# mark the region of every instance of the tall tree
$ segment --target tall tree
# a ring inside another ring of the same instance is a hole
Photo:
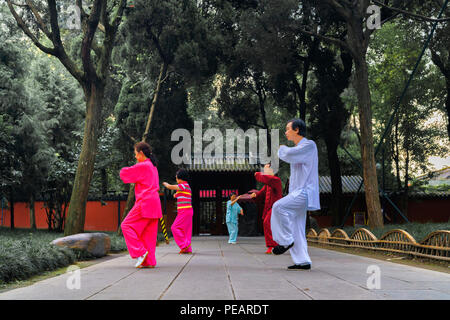
[[[313,134],[323,139],[326,146],[327,155],[327,159],[331,180],[331,196],[329,208],[333,217],[332,225],[340,225],[344,214],[342,198],[342,182],[340,161],[338,155],[338,148],[341,142],[341,133],[349,118],[350,113],[346,108],[340,96],[349,85],[352,72],[352,58],[347,52],[340,52],[339,57],[335,51],[325,47],[316,50],[316,54],[313,59],[314,70],[314,74],[317,80],[315,88],[311,91],[311,127]]]
[[[339,0],[327,0],[321,2],[313,1],[318,12],[325,16],[330,14],[329,10],[341,18],[345,26],[345,35],[344,39],[326,36],[318,34],[315,30],[298,30],[303,33],[317,37],[328,42],[339,46],[350,53],[354,62],[355,70],[354,74],[355,80],[355,88],[358,100],[359,120],[361,144],[361,154],[366,204],[368,213],[369,226],[374,227],[379,227],[383,225],[379,195],[379,191],[375,161],[375,151],[373,137],[372,119],[371,98],[369,84],[366,56],[371,34],[375,31],[375,27],[368,24],[369,20],[372,20],[371,14],[368,8],[370,4],[370,0],[353,1]]]
[[[450,22],[440,24],[433,39],[430,46],[430,50],[433,63],[438,67],[442,74],[445,78],[446,82],[446,93],[445,108],[447,116],[447,135],[450,142]],[[443,7],[444,1],[442,0],[437,0],[433,1],[439,6],[437,7]],[[448,8],[444,12],[444,17],[450,18],[450,8],[446,7]]]
[[[4,197],[10,201],[11,228],[14,229],[14,195],[21,180],[24,174],[20,156],[16,150],[17,142],[16,127],[20,125],[20,120],[26,111],[28,98],[24,84],[27,74],[27,70],[25,53],[25,46],[17,37],[13,26],[9,25],[9,21],[5,20],[6,25],[0,25],[4,32],[0,32],[0,178],[0,196]],[[3,5],[0,9],[3,10]]]
[[[86,203],[93,172],[99,131],[103,97],[110,64],[111,53],[114,47],[114,42],[126,4],[126,0],[115,1],[99,0],[94,0],[91,7],[87,8],[83,7],[81,0],[76,0],[83,37],[79,54],[81,65],[74,58],[69,56],[64,43],[62,27],[59,23],[59,18],[61,11],[55,0],[48,0],[42,9],[32,1],[28,0],[19,3],[6,0],[11,13],[22,30],[40,50],[59,59],[69,72],[79,83],[83,89],[86,101],[86,111],[83,143],[79,159],[64,232],[66,236],[84,231]],[[40,31],[38,35],[33,32],[34,28]],[[31,15],[32,19],[27,19],[27,14]],[[103,34],[98,34],[100,29]]]
[[[120,102],[116,108],[120,115],[118,119],[119,123],[125,120],[120,109],[127,106],[126,102],[128,93],[132,94],[133,88],[139,89],[146,88],[148,93],[144,95],[144,105],[147,109],[145,127],[140,126],[141,121],[134,122],[135,127],[120,125],[122,131],[132,142],[143,141],[152,142],[155,152],[161,144],[155,142],[166,139],[158,135],[154,123],[160,111],[163,118],[166,111],[160,108],[170,108],[157,101],[163,97],[172,96],[183,111],[179,112],[180,117],[186,116],[185,110],[186,104],[180,97],[187,87],[201,83],[203,78],[215,73],[215,48],[209,34],[207,21],[200,14],[197,1],[187,0],[151,1],[135,1],[134,8],[129,15],[124,28],[128,35],[128,42],[124,50],[130,58],[126,69],[128,80],[132,83],[126,83],[121,92],[121,99],[125,102]],[[122,219],[126,216],[134,202],[134,188],[130,186],[127,203]],[[137,113],[129,112],[129,119],[134,117]],[[167,126],[171,127],[178,122],[173,122]]]
[[[384,146],[385,160],[389,169],[393,163],[393,172],[396,177],[396,183],[391,186],[400,193],[401,197],[400,207],[405,214],[407,213],[408,193],[409,186],[412,176],[419,173],[428,171],[430,167],[428,159],[431,155],[444,155],[447,150],[445,142],[446,138],[444,127],[437,118],[444,112],[440,108],[444,103],[445,81],[439,73],[438,68],[433,65],[429,56],[425,56],[416,71],[416,75],[395,116],[392,127],[387,134],[386,142]],[[416,25],[407,25],[397,22],[385,24],[383,28],[375,34],[368,56],[370,63],[369,71],[371,79],[371,90],[374,96],[375,133],[380,137],[392,113],[392,108],[396,103],[410,75],[409,71],[416,62],[421,49],[417,44],[421,39],[420,27]],[[377,160],[382,161],[380,155]]]
[[[59,62],[58,60],[51,56],[50,57],[38,51],[34,55],[30,67],[29,75],[26,84],[30,97],[30,105],[40,113],[35,116],[35,125],[39,124],[45,137],[43,141],[46,149],[33,141],[37,139],[34,134],[31,138],[24,138],[28,145],[27,149],[28,153],[33,152],[29,157],[33,158],[42,153],[44,161],[47,165],[46,170],[41,170],[40,180],[32,171],[27,171],[26,185],[33,186],[33,190],[38,191],[42,194],[47,215],[48,225],[49,230],[56,230],[60,233],[63,229],[66,212],[76,168],[76,161],[81,148],[81,137],[83,128],[84,108],[83,94],[76,81]],[[40,152],[33,153],[37,147]],[[29,130],[24,130],[25,136]]]

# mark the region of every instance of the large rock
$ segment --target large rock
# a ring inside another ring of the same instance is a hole
[[[73,249],[77,249],[86,251],[96,257],[101,257],[106,255],[110,250],[111,246],[111,242],[110,238],[107,234],[103,233],[80,233],[69,236],[55,239],[51,243],[55,245],[68,247]]]

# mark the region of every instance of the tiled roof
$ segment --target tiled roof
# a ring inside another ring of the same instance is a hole
[[[230,159],[216,158],[203,158],[199,159],[193,159],[192,163],[184,166],[188,171],[201,172],[209,172],[213,171],[220,172],[254,172],[260,170],[260,165],[253,162],[257,161],[251,161],[247,158]]]
[[[341,177],[342,181],[342,191],[344,194],[347,193],[356,193],[360,184],[362,181],[362,177],[360,176],[343,176]],[[331,186],[331,180],[330,176],[320,176],[319,179],[319,187],[320,193],[329,194],[331,194],[332,189]],[[362,193],[364,192],[364,186],[362,186],[359,192]]]

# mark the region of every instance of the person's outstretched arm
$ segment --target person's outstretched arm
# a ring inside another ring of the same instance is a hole
[[[278,185],[277,184],[279,178],[271,175],[260,173],[262,172],[256,172],[255,175],[256,180],[260,182],[270,186],[270,187],[274,188]]]
[[[239,200],[241,196],[240,195],[236,197],[235,200],[231,201],[231,205],[233,205]]]
[[[139,163],[129,167],[125,167],[121,169],[119,175],[121,179],[124,183],[136,183],[141,181],[143,174],[142,175],[144,168]]]
[[[180,186],[179,188],[178,184],[176,185],[172,185],[167,183],[168,182],[163,182],[164,187],[168,188],[166,189],[181,191]]]
[[[278,151],[278,157],[282,160],[288,163],[305,163],[309,162],[315,145],[312,141],[309,141],[293,147],[288,147],[284,145],[281,145]]]

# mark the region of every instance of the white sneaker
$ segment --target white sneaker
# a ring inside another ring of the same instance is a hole
[[[142,256],[137,258],[137,261],[135,267],[138,268],[140,267],[146,258],[148,254],[148,252],[147,252]]]

